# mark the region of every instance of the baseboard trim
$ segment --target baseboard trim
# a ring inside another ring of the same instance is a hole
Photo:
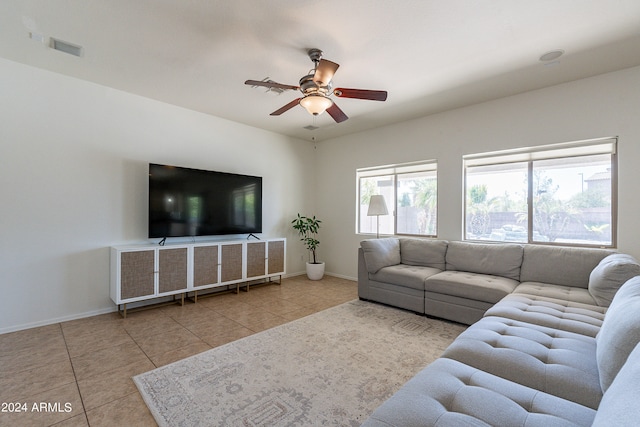
[[[0,335],[2,334],[40,327],[84,318],[116,312],[118,307],[114,306],[113,307],[95,310],[87,312],[79,313],[66,316],[24,324],[12,326],[0,329]]]
[[[20,331],[70,321],[100,315],[117,312],[117,306],[90,311],[88,312],[78,313],[66,316],[34,322],[2,328],[0,328],[0,335],[8,333]],[[357,281],[356,278],[351,277],[334,273],[326,272],[325,275],[339,278],[347,280]],[[306,272],[302,271],[302,272],[291,273],[283,275],[284,278],[288,278],[297,276],[306,275]],[[146,304],[140,304],[140,306],[144,306]],[[134,308],[133,303],[130,307]]]

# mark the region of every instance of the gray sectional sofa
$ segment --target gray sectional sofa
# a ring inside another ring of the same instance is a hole
[[[389,238],[363,241],[359,253],[359,297],[471,325],[451,345],[440,358],[420,372],[372,414],[364,426],[410,426],[509,425],[538,426],[639,425],[640,415],[640,343],[640,264],[630,256],[607,250],[515,244],[484,244],[430,240]]]
[[[400,238],[362,240],[359,252],[358,289],[360,299],[375,301],[466,324],[471,324],[481,319],[486,311],[507,295],[520,294],[548,296],[582,304],[597,305],[611,298],[612,290],[589,288],[589,276],[601,260],[614,252],[610,250],[534,245],[506,244],[488,244],[453,241]]]

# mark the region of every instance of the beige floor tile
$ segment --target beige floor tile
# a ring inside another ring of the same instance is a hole
[[[226,312],[225,316],[238,323],[242,325],[251,329],[249,325],[254,325],[265,322],[278,317],[280,317],[275,314],[259,308],[255,307],[251,311],[232,312]]]
[[[77,386],[74,382],[69,384],[59,387],[19,400],[26,407],[24,412],[4,413],[0,414],[0,426],[18,426],[22,427],[39,426],[50,426],[71,418],[84,414],[84,409],[78,391]]]
[[[307,316],[312,314],[316,312],[313,308],[309,307],[303,307],[299,309],[294,311],[282,314],[282,318],[283,317],[290,321],[296,320]]]
[[[155,355],[151,357],[153,364],[157,367],[163,366],[208,350],[212,348],[209,344],[201,340],[200,341],[183,347],[177,348],[161,354]]]
[[[186,326],[185,327],[194,334],[199,337],[218,334],[228,330],[238,329],[243,327],[242,325],[226,317],[222,316],[221,317],[194,322]]]
[[[249,321],[246,326],[249,329],[257,333],[289,322],[289,320],[283,317],[278,316],[264,320],[257,321]]]
[[[133,376],[155,369],[157,367],[149,360],[126,365],[110,371],[104,372],[83,380],[78,380],[78,385],[86,410],[90,410],[124,397],[132,393],[138,391],[132,379]]]
[[[9,333],[0,335],[0,356],[6,356],[15,355],[20,352],[38,350],[45,348],[57,348],[64,345],[64,338],[59,324],[57,324]]]
[[[89,427],[88,421],[85,413],[73,417],[56,424],[51,427]]]
[[[288,301],[299,305],[300,306],[305,307],[312,306],[317,303],[319,297],[306,293],[293,293],[284,297],[284,299]]]
[[[149,336],[138,340],[137,343],[145,354],[151,359],[158,355],[189,345],[202,342],[199,338],[188,330],[182,327],[180,330],[173,330],[169,332]]]
[[[223,293],[217,293],[213,295],[202,296],[198,298],[197,305],[201,305],[208,308],[213,309],[226,306],[227,305],[242,302],[238,298],[240,294],[230,293],[225,292]]]
[[[260,306],[260,307],[269,312],[278,315],[283,315],[303,308],[304,307],[291,301],[282,299],[278,299],[268,304]]]
[[[250,301],[256,298],[264,298],[265,296],[274,294],[280,286],[276,284],[261,284],[252,286],[248,292],[242,290],[237,296],[238,299],[244,302]]]
[[[108,321],[107,319],[103,321],[86,323],[87,324],[77,324],[70,326],[63,326],[63,333],[66,341],[69,337],[78,338],[87,335],[107,335],[116,334],[119,332],[124,330],[124,323],[117,320]]]
[[[78,336],[86,334],[105,333],[115,329],[122,329],[124,319],[117,313],[109,313],[101,315],[86,318],[78,319],[61,323],[62,330],[65,336],[65,338],[69,336]]]
[[[137,391],[132,376],[247,336],[335,305],[357,298],[357,282],[327,276],[321,281],[310,281],[304,275],[283,279],[282,284],[260,284],[251,286],[249,292],[224,293],[179,305],[172,305],[128,313],[126,320],[118,312],[0,335],[0,401],[18,400],[51,403],[50,409],[62,408],[61,412],[14,414],[9,418],[0,413],[0,426],[48,426],[54,423],[60,427],[111,426],[115,425],[156,426],[155,422]],[[71,404],[72,412],[64,412],[66,402]]]
[[[314,309],[314,311],[321,311],[341,304],[343,302],[341,301],[333,301],[326,299],[322,298],[318,298],[315,302],[309,305],[310,308]]]
[[[215,312],[205,305],[197,303],[189,302],[184,305],[185,306],[173,305],[160,308],[166,315],[179,322],[190,319],[215,315]]]
[[[73,370],[70,362],[67,358],[67,360],[39,367],[24,371],[10,373],[0,377],[0,402],[15,402],[36,394],[63,386],[71,383],[75,384],[75,379]]]
[[[216,306],[212,306],[211,309],[220,314],[226,316],[230,313],[250,313],[256,309],[255,306],[244,302],[238,301],[234,302],[230,301]]]
[[[213,348],[213,347],[217,347],[228,343],[251,335],[256,333],[250,329],[243,327],[240,328],[231,330],[214,335],[208,336],[203,336],[202,339]]]
[[[147,427],[155,427],[157,424],[147,407],[139,393],[137,391],[122,398],[86,412],[91,427],[105,427],[124,426]]]
[[[284,301],[280,294],[268,292],[262,292],[261,294],[253,296],[251,299],[244,300],[249,304],[256,307],[267,307],[273,304]]]
[[[182,315],[179,319],[175,319],[182,326],[190,330],[198,328],[207,327],[207,325],[212,325],[220,322],[226,319],[226,317],[220,313],[214,311],[210,309],[203,309],[203,311],[200,311],[192,315]]]
[[[136,343],[131,344],[123,344],[83,354],[82,356],[75,357],[71,359],[77,380],[81,380],[134,363],[142,362],[148,359]]]
[[[170,331],[182,329],[182,327],[177,321],[161,312],[154,313],[148,312],[141,312],[139,316],[129,316],[125,321],[124,328],[134,340],[141,339],[148,336]],[[151,313],[152,315],[144,315]]]
[[[43,344],[43,347],[36,347],[29,349],[24,349],[9,355],[0,356],[0,377],[7,375],[30,370],[35,368],[66,361],[69,357],[64,341],[60,342],[56,340]]]
[[[88,333],[80,335],[65,335],[68,350],[70,357],[75,357],[102,349],[123,344],[134,344],[134,341],[124,328],[120,328],[110,329],[107,331],[97,331],[94,333]]]

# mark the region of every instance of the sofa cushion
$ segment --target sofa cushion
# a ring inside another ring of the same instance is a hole
[[[370,276],[370,279],[378,282],[382,282],[405,287],[422,290],[425,290],[425,280],[432,275],[439,273],[441,270],[435,268],[415,266],[400,264],[396,265],[382,268]]]
[[[580,334],[595,338],[601,327],[605,316],[606,308],[578,303],[571,302],[566,300],[514,293],[507,296],[497,304],[487,310],[485,316],[494,316],[507,318],[537,325]]]
[[[371,239],[362,241],[360,245],[363,250],[368,273],[375,273],[379,270],[384,267],[400,264],[401,260],[399,239],[395,238],[385,238],[381,239]]]
[[[515,280],[519,280],[520,276],[520,268],[522,261],[523,249],[521,245],[515,244],[486,244],[463,242],[456,241],[454,242],[449,242],[446,255],[446,270],[462,271],[506,277]]]
[[[599,368],[602,390],[606,392],[632,351],[640,341],[640,276],[636,276],[625,283],[617,292],[607,312],[601,329],[597,336],[597,359]]]
[[[522,282],[537,282],[576,287],[588,288],[589,278],[592,271],[602,259],[614,252],[600,249],[564,247],[537,245],[525,245],[520,280]]]
[[[425,290],[430,292],[461,297],[491,303],[496,303],[515,289],[518,284],[516,280],[510,279],[505,277],[461,271],[445,271],[428,277],[425,283]]]
[[[369,280],[369,290],[367,300],[374,301],[415,312],[420,314],[424,314],[424,290],[407,287],[403,287],[373,280]]]
[[[466,325],[470,325],[476,322],[482,318],[487,310],[495,304],[467,298],[425,291],[424,296],[424,313],[427,315],[449,320]]]
[[[632,352],[614,380],[604,395],[593,423],[593,427],[607,427],[611,426],[622,427],[626,427],[637,426],[640,419],[640,405],[638,405],[638,396],[640,396],[640,344],[638,344]]]
[[[636,259],[627,254],[612,254],[604,258],[600,262],[590,274],[588,289],[595,300],[599,305],[606,307],[610,305],[617,290],[627,281],[633,277],[640,275],[640,265]]]
[[[485,317],[467,329],[446,349],[442,356],[450,358],[511,381],[596,409],[602,396],[596,359],[596,340],[590,337],[503,318]]]
[[[400,245],[401,263],[409,265],[420,266],[436,268],[441,270],[445,270],[445,256],[447,249],[448,242],[443,240],[412,239],[406,238],[400,238]]]
[[[379,407],[362,426],[365,427],[383,427],[396,426],[400,427],[449,426],[539,426],[544,427],[567,426],[590,426],[595,415],[595,410],[521,385],[490,374],[453,360],[442,358],[435,361],[409,381],[394,395]]]
[[[514,291],[515,294],[524,294],[533,296],[550,298],[591,305],[597,305],[596,301],[588,290],[584,288],[572,286],[553,285],[553,284],[534,282],[522,282]]]

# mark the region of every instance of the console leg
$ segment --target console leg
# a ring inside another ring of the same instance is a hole
[[[123,309],[121,312],[120,307],[119,303],[118,305],[118,311],[120,315],[124,318],[126,318],[127,313],[127,309],[126,304],[125,302],[123,305]]]

